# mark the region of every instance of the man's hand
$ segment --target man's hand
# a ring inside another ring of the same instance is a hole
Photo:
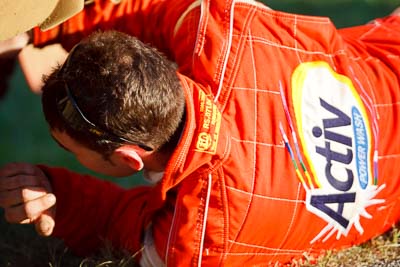
[[[49,236],[53,231],[55,224],[55,204],[56,200],[55,196],[52,192],[51,186],[48,179],[41,169],[31,164],[19,163],[12,163],[5,166],[0,169],[0,207],[4,208],[6,220],[11,223],[19,223],[23,224],[30,223],[34,223],[38,233],[45,236]]]
[[[399,7],[393,11],[392,14],[393,15],[395,15],[400,16],[400,7]]]
[[[28,45],[30,40],[30,36],[28,32],[25,32],[7,40],[1,41],[0,42],[0,57],[5,57],[9,58],[12,57],[16,57],[21,50],[26,46]]]

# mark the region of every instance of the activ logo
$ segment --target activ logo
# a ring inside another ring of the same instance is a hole
[[[363,228],[360,222],[360,217],[371,218],[365,209],[369,206],[384,202],[374,198],[384,186],[378,188],[375,184],[374,165],[373,131],[364,105],[351,80],[347,77],[337,73],[325,62],[320,61],[304,63],[298,66],[292,76],[292,98],[297,128],[304,157],[308,167],[307,174],[309,179],[301,179],[307,193],[306,206],[308,210],[326,221],[327,225],[314,239],[312,243],[320,239],[324,242],[334,234],[338,240],[342,235],[346,236],[354,226],[359,233],[363,234]]]

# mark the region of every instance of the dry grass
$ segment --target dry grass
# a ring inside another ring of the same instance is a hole
[[[88,258],[83,258],[75,256],[64,244],[61,240],[54,238],[46,238],[37,235],[32,225],[11,225],[5,222],[2,209],[0,207],[0,267],[135,267],[134,256],[127,253],[114,251],[107,245],[99,254]]]
[[[104,267],[135,267],[134,256],[126,253],[113,251],[110,246],[106,246],[98,255],[88,258],[81,258],[73,255],[64,245],[60,240],[52,238],[44,238],[36,235],[32,226],[26,225],[9,225],[4,221],[2,212],[0,208],[0,267],[11,267]],[[306,259],[305,263],[291,266],[296,266],[309,267],[313,266],[320,267],[357,267],[400,266],[400,227],[398,226],[385,234],[371,240],[365,244],[337,252],[329,251],[322,257],[316,261],[312,259]]]
[[[33,228],[29,226],[13,225],[9,225],[0,219],[0,266],[9,267],[118,267],[133,267],[137,266],[133,260],[134,256],[126,253],[112,251],[108,246],[97,255],[89,258],[81,258],[73,255],[64,245],[60,240],[40,237],[35,234]],[[357,267],[400,266],[400,229],[395,227],[391,231],[372,240],[360,246],[356,246],[348,249],[336,252],[330,251],[324,256],[316,261],[312,259],[306,259],[304,263],[300,264],[294,264],[291,266],[312,267]]]
[[[306,263],[300,266],[307,267],[313,266],[324,267],[360,267],[395,266],[400,266],[400,229],[395,226],[392,230],[359,246],[355,246],[341,251],[329,251],[315,263],[310,264],[315,260],[311,259]]]

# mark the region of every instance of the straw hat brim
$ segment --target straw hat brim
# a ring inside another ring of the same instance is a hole
[[[0,0],[0,40],[5,40],[38,26],[43,30],[49,29],[61,23],[81,11],[84,5],[84,0]]]

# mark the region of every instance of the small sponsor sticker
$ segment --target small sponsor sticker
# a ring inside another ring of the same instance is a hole
[[[197,137],[196,147],[195,150],[199,152],[207,153],[211,154],[215,154],[216,152],[219,136],[221,121],[221,113],[216,106],[211,98],[206,95],[202,90],[199,90],[199,94],[198,96],[200,105],[199,114],[199,127]]]

